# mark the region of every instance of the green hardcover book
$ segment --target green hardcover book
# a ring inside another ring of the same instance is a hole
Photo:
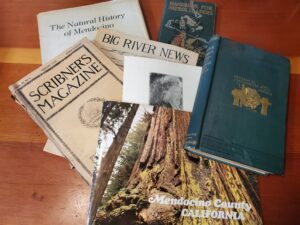
[[[286,124],[286,117],[290,68],[290,64],[288,59],[245,44],[241,44],[225,38],[215,36],[210,41],[209,46],[203,68],[189,128],[185,144],[185,149],[197,154],[262,174],[283,174],[284,166],[284,155]]]

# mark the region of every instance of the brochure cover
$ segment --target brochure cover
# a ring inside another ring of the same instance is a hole
[[[190,113],[162,107],[112,102],[104,102],[102,114],[101,127],[98,142],[96,166],[93,181],[88,225],[122,225],[151,224],[172,225],[180,224],[184,225],[193,224],[227,224],[246,225],[252,224],[259,225],[263,223],[260,212],[260,204],[257,187],[257,176],[245,171],[209,160],[189,153],[182,148],[190,117]]]

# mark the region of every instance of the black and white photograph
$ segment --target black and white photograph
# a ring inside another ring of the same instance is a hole
[[[190,112],[192,111],[201,74],[202,67],[170,62],[164,60],[152,59],[142,57],[128,56],[124,56],[124,63],[123,88],[123,95],[122,99],[124,102],[162,106]]]
[[[183,82],[181,77],[174,76],[170,75],[155,73],[150,73],[150,93],[149,97],[150,97],[149,101],[150,105],[157,105],[167,107],[171,107],[175,109],[182,109],[183,107]]]

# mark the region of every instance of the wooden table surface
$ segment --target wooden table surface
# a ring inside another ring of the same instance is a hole
[[[89,187],[69,165],[67,161],[62,158],[42,152],[46,138],[41,130],[18,105],[11,100],[8,86],[36,68],[40,63],[39,43],[36,16],[39,12],[62,8],[79,6],[99,2],[95,0],[53,0],[49,1],[31,0],[2,0],[0,8],[0,74],[1,78],[0,87],[0,225],[58,225],[85,224],[89,198]],[[270,225],[283,225],[300,224],[300,79],[300,1],[296,0],[255,0],[249,1],[217,0],[217,14],[216,33],[244,43],[248,43],[275,53],[281,54],[291,58],[292,64],[289,98],[287,129],[286,160],[285,176],[278,176],[260,177],[259,184],[264,223]],[[163,0],[140,0],[151,38],[155,40],[159,30],[164,2]]]

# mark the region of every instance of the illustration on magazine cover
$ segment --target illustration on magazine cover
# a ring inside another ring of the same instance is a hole
[[[214,27],[215,5],[208,3],[189,1],[182,1],[170,0],[166,2],[166,7],[161,29],[160,38],[162,42],[168,43],[182,47],[186,49],[191,50],[199,54],[199,65],[203,64],[205,53],[208,46],[208,42],[214,32]]]

